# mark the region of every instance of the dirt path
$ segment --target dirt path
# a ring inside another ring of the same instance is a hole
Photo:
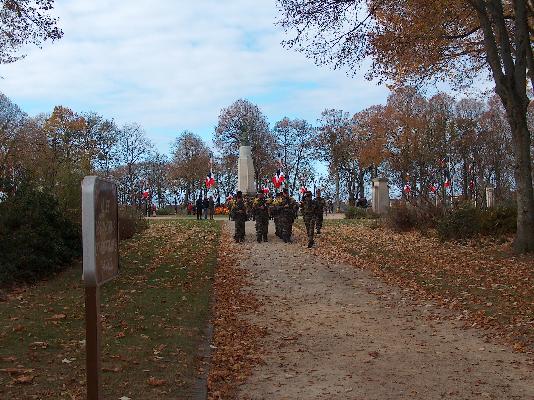
[[[313,255],[299,243],[284,244],[270,232],[269,243],[255,243],[253,222],[248,222],[242,267],[249,270],[254,278],[250,288],[265,305],[260,313],[247,316],[253,323],[266,328],[269,333],[263,343],[267,352],[264,365],[258,366],[240,390],[240,399],[450,399],[534,399],[534,362],[531,356],[513,353],[510,349],[486,341],[483,331],[463,328],[460,323],[431,320],[429,314],[439,312],[432,304],[413,303],[400,288],[387,286],[366,272],[347,265],[330,265]]]

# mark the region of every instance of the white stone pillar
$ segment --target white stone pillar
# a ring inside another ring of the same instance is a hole
[[[378,214],[382,214],[387,212],[389,208],[390,203],[389,192],[388,180],[385,178],[376,178],[372,180],[372,211]]]
[[[494,190],[496,190],[492,187],[486,187],[486,204],[487,208],[491,208],[495,207],[495,195]]]
[[[252,195],[256,193],[256,187],[254,181],[254,169],[251,148],[251,146],[240,146],[239,152],[238,167],[238,190],[245,194],[250,194]]]

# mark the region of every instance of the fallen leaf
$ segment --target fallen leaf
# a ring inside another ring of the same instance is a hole
[[[162,386],[166,384],[167,382],[167,381],[162,379],[158,379],[154,377],[150,377],[147,382],[150,386]]]

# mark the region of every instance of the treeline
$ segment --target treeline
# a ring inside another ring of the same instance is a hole
[[[467,199],[478,199],[483,203],[485,186],[495,186],[497,200],[509,199],[514,189],[513,160],[510,129],[502,107],[496,96],[485,101],[469,98],[457,100],[443,92],[427,98],[413,88],[405,87],[391,93],[385,105],[377,105],[355,113],[327,108],[313,125],[306,120],[283,118],[271,127],[260,108],[247,100],[240,99],[221,111],[214,132],[214,149],[193,132],[183,131],[175,140],[169,156],[157,151],[140,125],[135,123],[119,126],[112,120],[93,112],[79,113],[58,105],[51,113],[30,117],[4,96],[0,94],[0,192],[7,196],[24,182],[53,195],[63,209],[75,215],[79,211],[80,197],[79,183],[85,175],[96,174],[113,178],[119,183],[120,203],[141,207],[145,205],[142,193],[148,191],[149,201],[158,206],[186,204],[205,190],[204,179],[209,171],[211,158],[217,185],[213,190],[223,198],[234,192],[237,185],[237,163],[240,139],[243,132],[247,132],[253,151],[257,187],[271,186],[271,178],[280,166],[286,177],[289,190],[296,194],[301,186],[320,187],[335,200],[347,200],[352,206],[358,197],[365,195],[371,179],[379,176],[388,178],[396,193],[405,197],[429,198],[450,196]],[[319,176],[316,160],[328,164],[328,176]]]

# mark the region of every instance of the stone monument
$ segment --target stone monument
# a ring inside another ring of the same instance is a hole
[[[389,208],[390,204],[389,190],[388,181],[386,178],[376,178],[372,180],[372,211],[378,214],[383,214],[387,212]]]
[[[254,181],[254,169],[251,148],[247,129],[243,129],[241,134],[240,143],[238,165],[238,190],[245,194],[255,195],[256,191],[256,187]]]
[[[486,187],[486,204],[487,208],[494,208],[495,206],[495,190],[494,188],[490,186],[491,187]]]

